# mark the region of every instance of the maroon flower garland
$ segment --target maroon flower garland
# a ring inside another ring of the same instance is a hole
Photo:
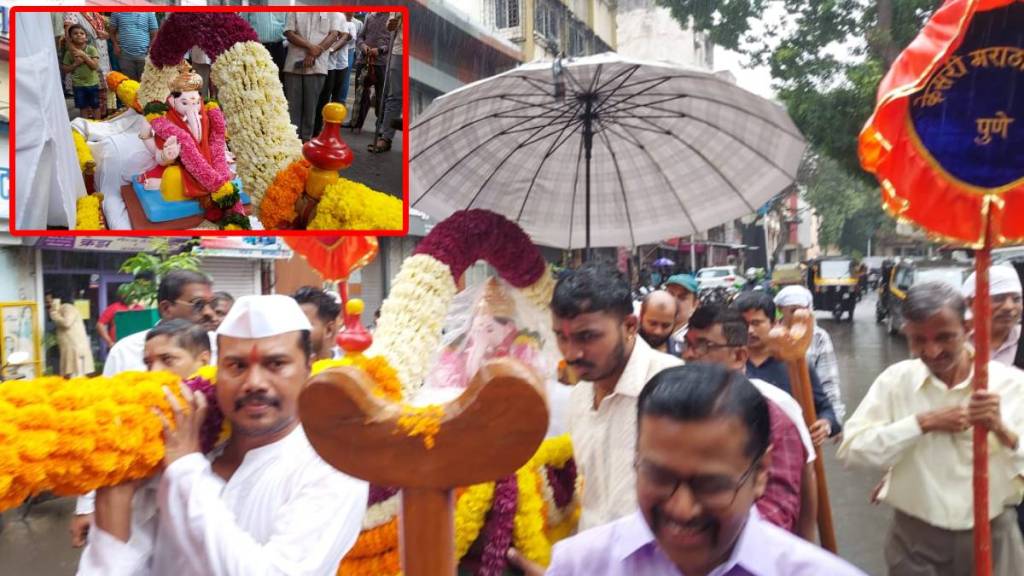
[[[570,458],[562,468],[554,468],[549,466],[545,466],[546,479],[552,491],[553,499],[556,506],[561,509],[568,505],[572,502],[575,488],[577,472],[574,460]]]
[[[372,484],[369,486],[368,507],[385,501],[389,499],[399,492],[398,488],[380,486]]]
[[[494,267],[502,278],[517,288],[525,288],[536,282],[547,270],[542,254],[532,243],[528,235],[516,224],[502,216],[487,210],[474,209],[457,212],[435,226],[416,248],[413,254],[426,254],[448,265],[453,278],[457,279],[478,260],[485,260]]]
[[[209,452],[214,448],[223,428],[224,416],[219,407],[214,384],[204,378],[198,376],[184,382],[186,386],[194,392],[202,393],[206,397],[208,408],[207,415],[201,427],[200,434],[201,450],[204,454]]]
[[[236,43],[249,41],[258,42],[258,36],[250,24],[238,15],[229,13],[208,13],[174,12],[167,17],[160,29],[151,49],[149,56],[154,65],[161,67],[174,66],[181,62],[182,58],[193,46],[199,46],[212,61]]]
[[[507,554],[513,539],[514,523],[518,499],[518,487],[516,474],[497,480],[490,514],[483,532],[485,543],[477,576],[502,576],[508,564]]]

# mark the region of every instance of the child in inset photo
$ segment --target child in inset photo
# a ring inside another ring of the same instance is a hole
[[[87,33],[81,25],[76,24],[69,27],[67,31],[67,50],[64,54],[61,68],[63,72],[71,74],[72,83],[75,105],[80,111],[82,116],[88,119],[97,120],[101,119],[99,59],[98,49],[90,43]]]

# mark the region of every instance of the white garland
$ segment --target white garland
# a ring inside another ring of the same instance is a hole
[[[529,301],[541,310],[548,310],[550,306],[553,295],[554,288],[556,284],[554,276],[549,268],[545,266],[544,274],[533,284],[522,289],[521,292]]]
[[[364,516],[361,531],[367,531],[379,527],[393,520],[399,514],[401,499],[401,492],[398,492],[389,498],[383,501],[373,505],[368,508]]]
[[[368,356],[383,355],[396,370],[403,387],[403,398],[411,399],[422,386],[440,342],[448,308],[456,292],[456,285],[447,265],[426,254],[418,254],[406,259],[394,281],[390,295],[381,306],[381,314],[371,348],[365,352]]]
[[[537,472],[540,477],[540,490],[543,498],[547,505],[548,526],[556,526],[562,524],[574,510],[574,503],[577,494],[574,490],[573,500],[563,508],[559,508],[555,500],[553,491],[550,485],[548,476],[546,472],[545,467],[540,465]]]
[[[227,121],[230,148],[236,159],[238,173],[245,185],[245,191],[252,199],[253,208],[257,213],[264,193],[279,171],[301,157],[302,145],[290,120],[288,107],[278,75],[278,71],[269,53],[261,43],[251,41],[238,43],[220,55],[212,65],[211,77],[218,88],[218,97]]]
[[[147,56],[144,69],[136,96],[137,101],[142,109],[151,102],[165,103],[170,93],[169,83],[176,78],[179,73],[176,66],[158,67]]]

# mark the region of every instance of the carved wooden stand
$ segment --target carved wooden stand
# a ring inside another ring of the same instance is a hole
[[[445,405],[442,425],[432,449],[425,448],[422,437],[409,437],[398,427],[401,407],[372,394],[373,384],[362,371],[351,368],[330,369],[312,378],[300,398],[300,417],[310,442],[323,459],[342,472],[382,486],[401,487],[400,544],[402,569],[405,576],[454,576],[457,566],[454,550],[453,488],[495,480],[513,473],[531,458],[546,434],[548,413],[540,382],[529,368],[515,360],[504,358],[486,362],[460,397]]]

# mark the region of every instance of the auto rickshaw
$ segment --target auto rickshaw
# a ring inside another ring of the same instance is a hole
[[[853,259],[841,256],[835,257],[825,257],[812,260],[808,264],[807,285],[813,296],[815,310],[830,311],[836,321],[841,321],[843,314],[847,312],[852,323],[855,308],[862,295],[861,269]]]
[[[943,282],[959,291],[972,269],[972,263],[947,259],[933,259],[929,260],[913,261],[905,260],[892,267],[887,282],[883,283],[879,293],[879,302],[876,308],[876,320],[880,322],[885,321],[888,333],[895,335],[900,332],[903,321],[902,309],[907,293],[912,286],[924,282]]]

